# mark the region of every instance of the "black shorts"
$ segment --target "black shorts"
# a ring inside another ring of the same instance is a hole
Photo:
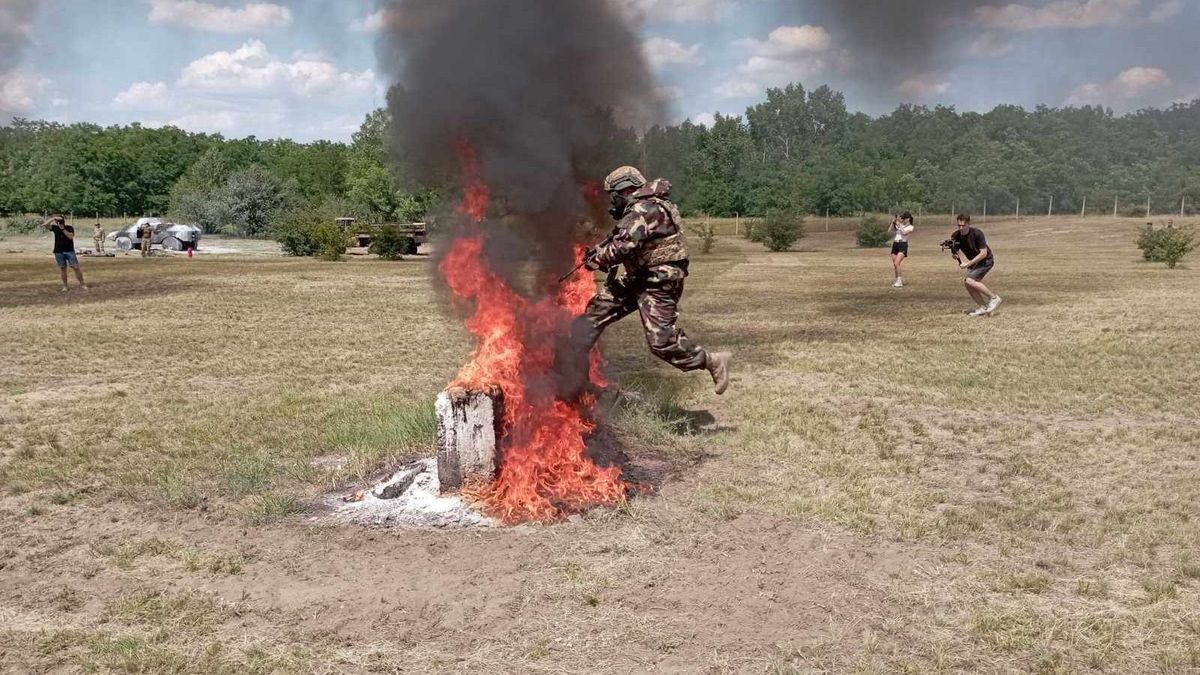
[[[894,242],[891,250],[891,254],[894,255],[901,253],[908,257],[908,249],[909,247],[908,242],[898,242]]]
[[[967,270],[967,277],[980,282],[991,270],[994,264],[992,260],[986,260]]]

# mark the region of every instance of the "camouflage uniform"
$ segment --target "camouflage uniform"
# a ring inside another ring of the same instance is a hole
[[[95,223],[93,233],[94,248],[97,253],[102,253],[103,251],[104,231],[99,223]]]
[[[142,257],[146,257],[150,255],[153,229],[151,225],[148,223],[143,226],[141,233],[141,253]]]
[[[605,328],[636,310],[640,315],[648,344],[653,355],[684,371],[703,369],[708,366],[708,357],[704,348],[690,340],[676,325],[679,304],[688,272],[688,255],[683,236],[678,208],[668,200],[670,183],[662,178],[643,185],[634,192],[610,239],[596,248],[589,268],[609,269],[624,265],[625,275],[618,280],[612,272],[600,291],[594,296],[572,331],[577,346],[590,349]]]

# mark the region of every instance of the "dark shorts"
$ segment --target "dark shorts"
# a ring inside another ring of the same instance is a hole
[[[894,242],[891,251],[891,255],[904,254],[907,258],[908,254],[908,250],[909,246],[908,242]]]
[[[69,251],[65,252],[55,252],[54,257],[59,268],[70,266],[71,267],[78,267],[79,264],[75,252]]]
[[[986,261],[978,264],[974,267],[967,269],[967,277],[975,280],[980,281],[990,272],[994,265],[993,261]]]

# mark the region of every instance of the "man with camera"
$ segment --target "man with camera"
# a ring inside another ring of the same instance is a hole
[[[74,247],[74,240],[75,232],[73,227],[65,223],[65,219],[59,214],[46,220],[42,225],[54,234],[54,244],[53,253],[60,272],[62,284],[61,292],[69,292],[67,270],[68,265],[72,268],[77,279],[80,289],[87,290],[88,288],[84,281]]]
[[[994,265],[994,257],[983,232],[971,226],[971,215],[960,213],[957,217],[957,229],[943,245],[951,250],[961,269],[967,270],[964,284],[969,294],[978,306],[974,311],[969,312],[969,316],[980,316],[992,314],[1002,302],[1001,297],[992,292],[983,282],[983,278],[990,272]],[[960,252],[966,259],[960,258]]]

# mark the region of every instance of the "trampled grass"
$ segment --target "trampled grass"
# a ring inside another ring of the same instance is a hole
[[[445,318],[425,261],[332,263],[247,257],[83,260],[93,291],[59,295],[49,255],[0,255],[0,619],[0,666],[15,669],[274,672],[426,670],[560,672],[671,670],[721,672],[1186,672],[1200,670],[1200,320],[1200,258],[1173,270],[1141,262],[1132,242],[1138,220],[1040,218],[987,224],[998,262],[987,282],[1006,299],[995,318],[972,319],[957,269],[936,246],[950,228],[919,221],[903,290],[892,289],[887,251],[854,249],[852,232],[811,219],[797,251],[777,254],[724,234],[711,255],[695,256],[680,324],[695,340],[736,352],[734,387],[718,400],[703,374],[680,375],[649,356],[635,319],[616,325],[605,342],[610,371],[621,386],[638,393],[615,402],[611,415],[628,453],[668,464],[657,492],[575,523],[486,534],[336,532],[307,522],[315,496],[362,483],[390,465],[432,452],[432,400],[465,358],[471,344],[456,320]]]

